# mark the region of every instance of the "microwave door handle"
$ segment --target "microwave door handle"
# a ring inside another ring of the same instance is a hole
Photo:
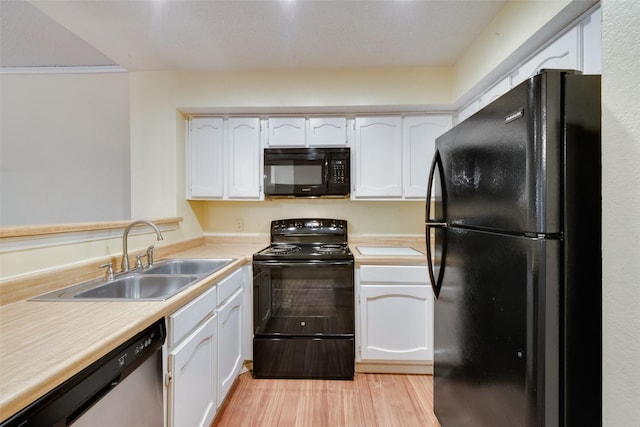
[[[324,165],[324,176],[326,180],[325,184],[325,188],[329,188],[330,181],[329,172],[329,160],[325,158]]]

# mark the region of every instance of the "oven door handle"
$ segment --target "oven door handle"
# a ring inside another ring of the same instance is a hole
[[[343,266],[353,266],[353,260],[318,260],[316,261],[301,261],[297,262],[269,261],[254,261],[253,263],[254,265],[271,267],[272,268],[289,267],[312,266],[325,266],[329,265],[336,266],[334,265]]]

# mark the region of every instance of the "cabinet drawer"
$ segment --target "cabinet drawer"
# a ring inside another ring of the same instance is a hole
[[[243,270],[239,269],[226,278],[219,282],[217,286],[218,290],[218,306],[222,305],[228,298],[235,294],[237,290],[241,289],[243,285],[243,280],[242,271]]]
[[[360,267],[360,282],[402,283],[414,283],[429,284],[428,271],[426,266],[398,266],[376,265],[365,265]]]
[[[210,317],[214,313],[217,303],[217,289],[215,285],[213,287],[168,317],[168,332],[167,343],[170,348],[175,346],[191,332]]]

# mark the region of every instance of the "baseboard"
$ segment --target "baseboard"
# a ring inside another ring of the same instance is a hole
[[[419,363],[409,363],[387,362],[356,362],[355,367],[355,371],[358,373],[378,373],[401,374],[426,374],[433,375],[433,362]]]

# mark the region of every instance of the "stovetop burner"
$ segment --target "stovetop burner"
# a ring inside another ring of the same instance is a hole
[[[267,248],[270,253],[277,254],[283,254],[299,252],[301,250],[300,246],[291,244],[277,244],[271,246]]]
[[[254,260],[312,259],[319,260],[354,259],[347,245],[347,224],[345,220],[327,219],[291,219],[271,221],[271,245],[254,255]]]
[[[326,244],[317,248],[317,251],[321,253],[334,253],[343,252],[346,250],[345,249],[344,245],[332,244]]]

